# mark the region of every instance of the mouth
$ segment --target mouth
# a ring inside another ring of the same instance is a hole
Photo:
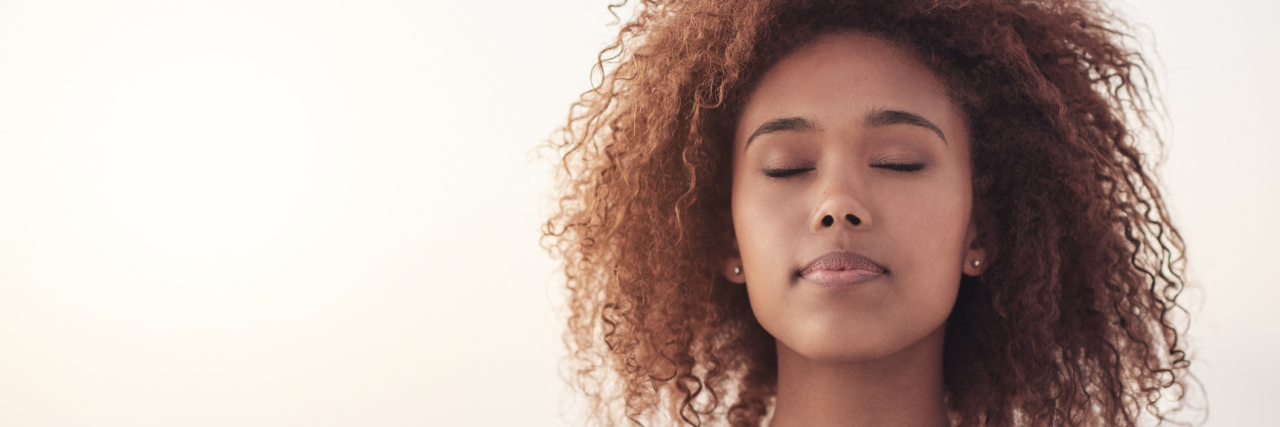
[[[860,284],[888,274],[888,270],[866,257],[850,252],[833,252],[824,255],[812,261],[796,274],[798,276],[826,288],[841,288]]]

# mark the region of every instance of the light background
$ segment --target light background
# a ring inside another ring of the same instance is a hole
[[[565,425],[563,387],[556,370],[562,351],[555,265],[537,245],[551,168],[532,153],[562,122],[570,103],[587,88],[594,55],[613,35],[606,1],[472,2],[366,0],[300,1],[0,1],[0,426],[266,426]],[[1280,138],[1276,135],[1280,33],[1272,21],[1280,12],[1276,2],[1132,0],[1118,5],[1155,37],[1161,84],[1172,120],[1165,177],[1170,203],[1191,249],[1194,366],[1211,399],[1210,426],[1277,425],[1280,281],[1269,269],[1277,264]]]

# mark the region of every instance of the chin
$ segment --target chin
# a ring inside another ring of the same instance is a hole
[[[846,328],[840,330],[814,331],[786,336],[775,335],[780,348],[785,347],[795,354],[811,361],[835,363],[854,363],[867,362],[886,358],[923,345],[936,344],[940,349],[944,332],[944,325],[921,332],[904,330],[893,328],[884,328],[878,331],[851,331]]]
[[[853,363],[870,361],[880,359],[896,353],[906,346],[886,345],[882,343],[853,343],[841,340],[823,340],[826,342],[813,342],[807,339],[792,345],[780,339],[778,344],[788,348],[798,355],[813,361]]]

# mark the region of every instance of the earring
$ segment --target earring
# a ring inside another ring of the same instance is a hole
[[[980,267],[981,263],[981,261],[977,259],[975,259],[971,261],[971,265],[975,268],[976,268]]]
[[[742,273],[742,267],[740,266],[735,266],[733,270],[734,275],[741,275]]]

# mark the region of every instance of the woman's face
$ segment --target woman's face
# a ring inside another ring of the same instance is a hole
[[[778,341],[779,346],[812,359],[854,361],[882,358],[928,338],[941,344],[944,323],[954,304],[962,273],[976,275],[981,271],[971,263],[985,254],[974,242],[978,231],[971,219],[972,199],[968,133],[965,120],[936,76],[914,57],[882,39],[851,33],[824,36],[789,55],[766,73],[745,106],[734,137],[732,211],[738,255],[726,261],[724,274],[737,283],[745,282],[756,318]]]

